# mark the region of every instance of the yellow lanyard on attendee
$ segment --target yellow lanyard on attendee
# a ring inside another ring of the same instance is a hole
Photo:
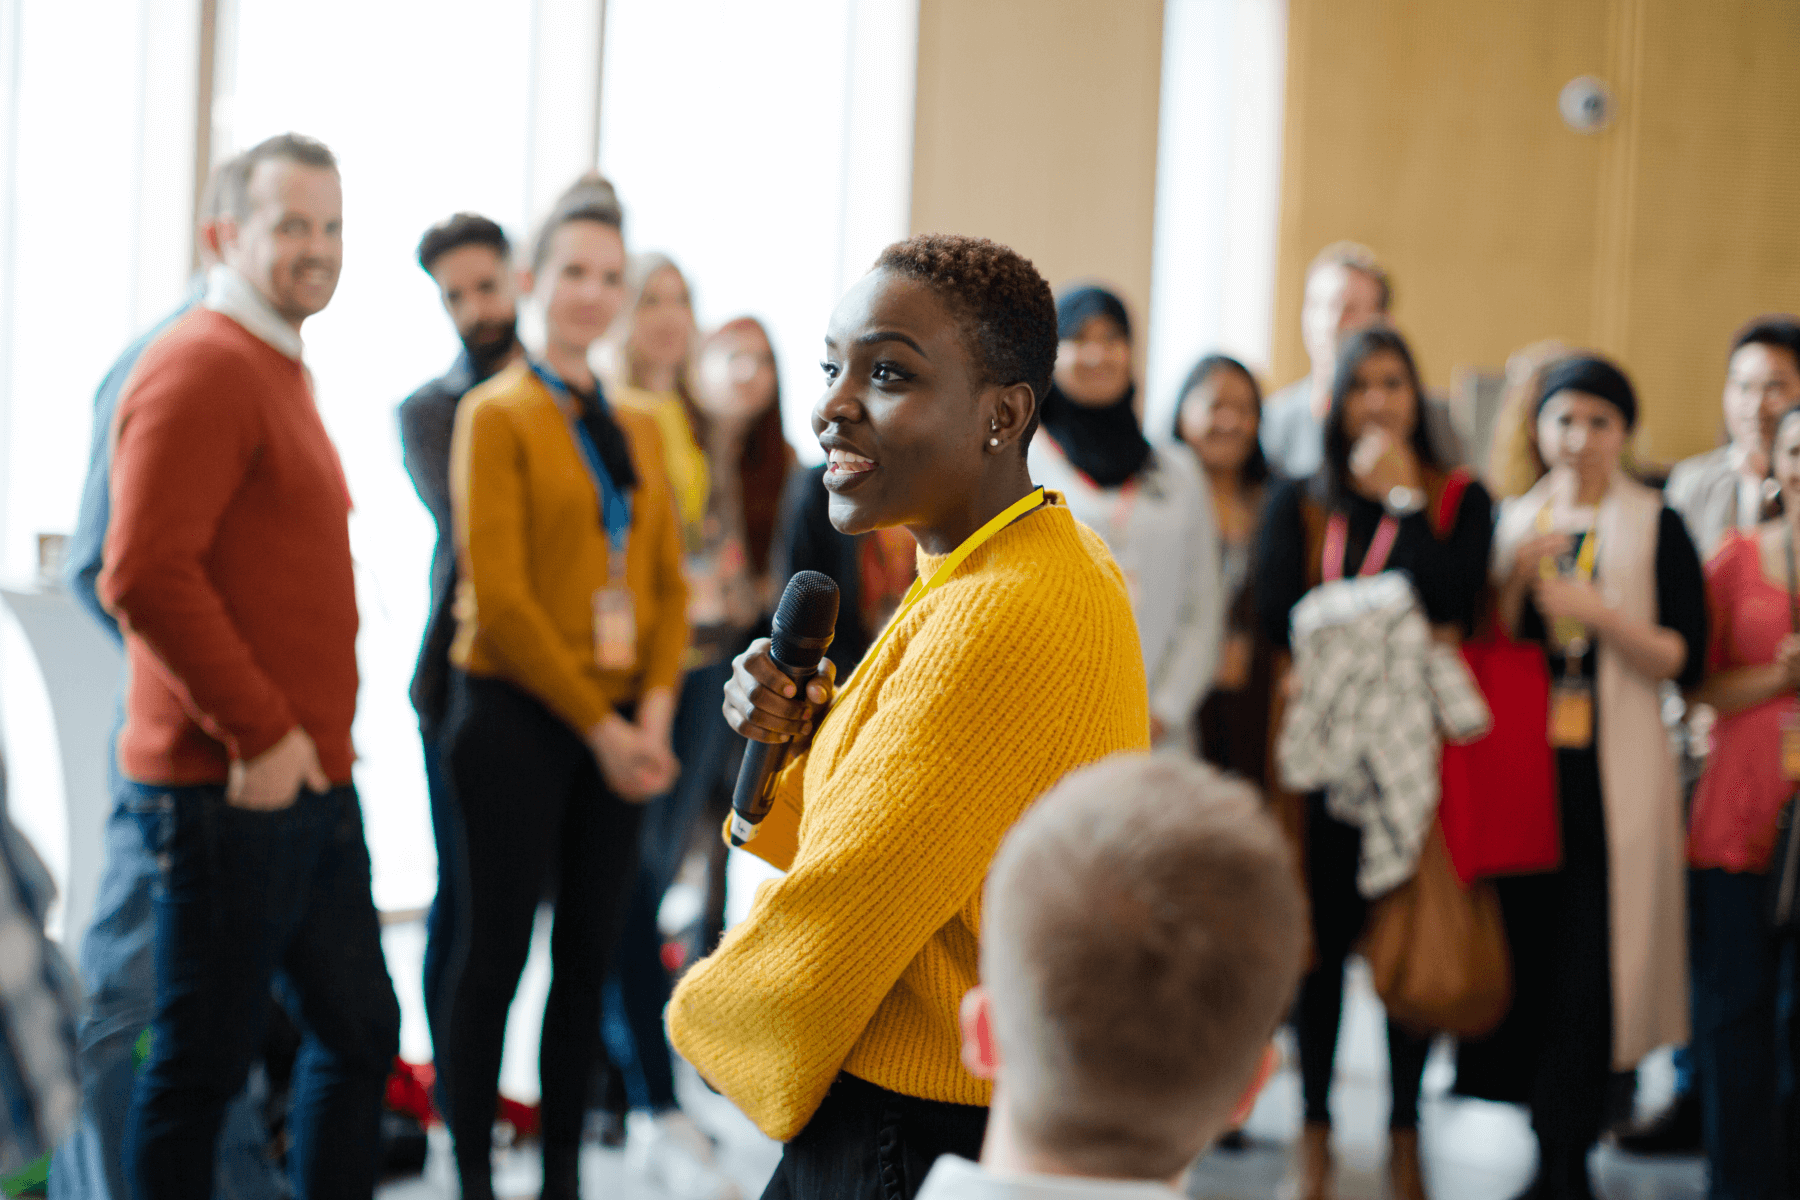
[[[1598,538],[1596,528],[1590,528],[1584,535],[1575,566],[1575,577],[1584,582],[1591,581],[1596,567]],[[1549,505],[1539,510],[1537,521],[1537,528],[1540,535],[1554,532]],[[1554,559],[1546,557],[1540,561],[1540,576],[1545,579],[1554,579],[1560,576]]]
[[[898,608],[888,622],[877,641],[863,657],[862,663],[872,663],[893,632],[912,608],[929,593],[944,584],[963,562],[985,543],[1018,518],[1045,502],[1045,490],[1039,487],[992,519],[953,550],[928,579],[915,579]]]
[[[1588,631],[1582,622],[1564,616],[1550,622],[1550,636],[1564,650],[1566,671],[1572,676],[1578,673],[1578,665],[1588,648]],[[1574,568],[1574,577],[1581,582],[1590,582],[1594,575],[1597,560],[1598,532],[1596,512],[1596,524],[1586,531],[1578,551]],[[1559,578],[1560,572],[1554,559],[1546,557],[1540,560],[1539,570],[1541,578],[1548,580]],[[1548,506],[1539,510],[1537,521],[1538,532],[1545,534],[1553,532],[1550,510]]]

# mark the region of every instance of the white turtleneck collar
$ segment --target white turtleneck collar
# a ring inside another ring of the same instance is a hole
[[[241,274],[228,265],[219,262],[208,271],[206,292],[201,304],[206,308],[228,317],[287,357],[297,360],[302,358],[303,342],[297,330],[279,315],[263,294]]]

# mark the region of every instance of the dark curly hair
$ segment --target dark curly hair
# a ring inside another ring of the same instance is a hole
[[[1058,346],[1056,306],[1050,286],[1031,262],[1010,248],[988,239],[946,234],[924,234],[888,246],[874,265],[926,284],[965,322],[965,339],[978,368],[982,385],[1029,384],[1035,405],[1020,446],[1023,451],[1038,427],[1038,415],[1049,389]]]
[[[416,256],[421,267],[429,274],[438,258],[451,251],[467,245],[481,245],[489,247],[503,260],[510,257],[510,244],[502,228],[490,218],[470,212],[459,212],[427,229],[418,246]]]

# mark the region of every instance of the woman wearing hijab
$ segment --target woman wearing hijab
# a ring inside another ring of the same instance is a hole
[[[1539,452],[1549,471],[1528,493],[1503,503],[1495,537],[1493,573],[1502,621],[1522,640],[1541,643],[1553,682],[1549,736],[1556,749],[1563,861],[1556,872],[1498,882],[1514,964],[1515,999],[1507,1019],[1490,1038],[1462,1046],[1458,1090],[1482,1098],[1528,1104],[1540,1149],[1538,1176],[1527,1195],[1551,1200],[1588,1200],[1593,1194],[1585,1162],[1602,1129],[1610,1072],[1631,1069],[1655,1047],[1685,1042],[1688,1032],[1687,920],[1681,790],[1676,761],[1661,718],[1661,688],[1671,679],[1688,690],[1702,682],[1707,644],[1707,614],[1702,567],[1683,523],[1656,492],[1628,478],[1619,465],[1638,412],[1632,386],[1616,365],[1581,355],[1547,368],[1536,401]]]
[[[1064,496],[1072,515],[1101,535],[1125,575],[1139,629],[1149,687],[1153,743],[1189,745],[1188,727],[1215,673],[1223,618],[1219,552],[1208,491],[1191,453],[1155,451],[1144,437],[1135,406],[1136,387],[1131,375],[1130,321],[1121,299],[1103,288],[1088,286],[1067,292],[1057,304],[1058,351],[1052,383],[1041,410],[1044,436],[1033,440],[1028,459],[1033,478]]]

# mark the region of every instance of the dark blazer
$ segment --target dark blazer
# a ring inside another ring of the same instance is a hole
[[[458,406],[463,396],[481,382],[467,353],[463,353],[447,373],[421,387],[399,405],[398,416],[404,464],[418,494],[434,521],[437,534],[430,572],[430,611],[409,694],[422,726],[428,732],[441,724],[447,710],[449,683],[448,653],[457,627],[451,611],[457,579],[449,479],[450,445]]]
[[[879,630],[865,629],[861,614],[860,575],[858,552],[859,538],[838,532],[828,519],[828,493],[823,484],[824,465],[790,472],[784,489],[772,562],[775,581],[783,585],[798,570],[816,570],[838,582],[840,597],[834,640],[826,654],[837,666],[836,678],[842,682],[862,659]]]

